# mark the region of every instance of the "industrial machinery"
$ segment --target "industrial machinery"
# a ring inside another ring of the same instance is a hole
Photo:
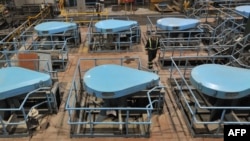
[[[9,1],[4,0],[6,1],[1,1],[0,10],[0,35],[0,39],[3,40],[9,33],[13,32],[20,26],[25,22],[28,20],[28,24],[30,25],[34,21],[38,19],[49,18],[53,18],[58,15],[57,5],[55,5],[52,3],[46,3],[42,9],[41,6],[42,3],[39,1],[40,2],[33,1],[37,3],[28,3],[32,1],[17,2],[17,0],[15,4],[14,0],[7,0]],[[7,38],[8,42],[12,39],[8,40]],[[12,33],[15,34],[17,33]]]
[[[87,37],[89,49],[92,52],[99,52],[122,51],[133,51],[133,47],[137,44],[139,44],[141,40],[141,31],[139,25],[137,21],[129,20],[128,18],[122,19],[122,17],[117,18],[113,18],[101,20],[95,23],[93,20],[90,22],[88,30]]]
[[[48,19],[46,20],[38,20],[34,21],[30,26],[29,23],[29,19],[25,22],[15,30],[9,34],[4,38],[0,44],[1,49],[0,54],[1,59],[7,62],[13,59],[20,59],[17,55],[21,53],[26,54],[26,59],[30,59],[29,54],[36,54],[39,58],[43,59],[47,59],[49,62],[50,69],[54,71],[63,71],[66,69],[68,62],[68,47],[75,47],[79,44],[80,40],[80,35],[78,27],[76,23],[72,22],[65,22],[61,19],[53,20]],[[11,39],[11,41],[7,41]]]
[[[0,70],[1,83],[0,88],[0,137],[9,137],[28,136],[32,136],[32,134],[42,128],[46,128],[48,126],[48,122],[45,117],[54,113],[58,113],[58,109],[61,100],[60,95],[59,83],[58,82],[57,73],[49,70],[47,67],[46,72],[44,68],[36,68],[35,66],[39,64],[44,64],[49,63],[45,60],[31,59],[28,60],[22,59],[20,60],[12,60],[9,62],[5,62],[1,60],[1,64],[6,63],[6,67],[1,67]],[[23,54],[18,54],[21,56]]]
[[[249,102],[249,86],[247,82],[249,71],[249,67],[247,68],[239,62],[232,56],[228,55],[229,56],[217,56],[181,57],[175,57],[171,58],[172,62],[171,72],[170,77],[171,89],[183,114],[184,118],[193,137],[223,137],[224,133],[224,125],[250,125],[249,112],[250,107]],[[194,57],[196,60],[196,64],[192,64]],[[181,64],[180,61],[186,62]]]
[[[32,41],[36,40],[40,40],[46,38],[46,41],[67,41],[67,44],[71,46],[77,46],[80,42],[80,32],[78,26],[72,19],[67,19],[70,20],[66,22],[65,19],[45,19],[38,21],[33,24],[34,27],[31,26],[24,31],[20,36],[20,40],[24,43],[27,39],[31,39]]]
[[[1,44],[5,44],[0,46],[0,51],[3,51],[3,50],[9,50],[10,51],[14,49],[16,50],[20,49],[21,46],[19,46],[19,44],[16,44],[16,43],[20,42],[20,34],[27,30],[26,29],[31,29],[31,26],[34,26],[36,22],[36,23],[39,22],[39,19],[45,19],[45,18],[48,18],[50,16],[50,9],[51,7],[45,7],[45,9],[41,11],[41,12],[34,16],[31,15],[28,18],[22,19],[22,20],[18,19],[18,20],[16,19],[17,21],[19,21],[17,24],[15,24],[13,25],[15,28],[12,29],[12,28],[9,28],[9,27],[7,28],[6,27],[3,27],[4,28],[1,33],[2,33],[2,36],[1,36]],[[12,17],[10,17],[11,20],[14,20],[13,14]],[[17,15],[15,15],[15,18],[18,18],[18,16]],[[12,24],[16,22],[12,21]],[[2,56],[0,56],[2,60]],[[23,22],[20,22],[20,21],[23,21]],[[24,16],[22,15],[23,18]],[[18,23],[20,22],[21,24]],[[10,43],[13,42],[13,43]],[[15,42],[15,44],[14,43]]]
[[[229,18],[225,18],[218,28],[214,28],[216,32],[214,32],[217,36],[214,37],[219,37],[219,41],[214,38],[215,39],[213,45],[217,47],[212,49],[216,52],[215,55],[232,55],[243,64],[247,66],[249,65],[249,58],[248,60],[249,52],[249,37],[250,29],[249,31],[250,19],[249,17],[250,13],[249,9],[250,7],[250,3],[240,3],[222,4],[218,5],[222,7],[223,11],[219,13],[223,13],[225,14],[220,14],[220,17],[227,17]],[[220,45],[228,46],[228,45],[232,47],[224,47],[222,48],[217,46],[222,46]],[[222,32],[218,33],[220,32],[218,31],[224,31]],[[219,18],[222,19],[224,18]]]
[[[170,67],[171,62],[170,58],[173,56],[196,56],[219,55],[230,55],[236,51],[235,47],[240,50],[246,46],[248,46],[248,41],[242,41],[244,37],[249,34],[247,23],[249,14],[249,4],[245,2],[246,3],[222,3],[218,5],[222,8],[215,7],[209,2],[194,2],[193,8],[188,9],[186,15],[176,15],[170,14],[166,16],[148,16],[147,32],[145,35],[146,38],[150,37],[152,33],[159,35],[160,39],[161,47],[161,53],[159,57],[159,62],[163,68],[166,67]],[[240,56],[235,55],[236,58]]]
[[[78,60],[77,69],[75,72],[69,95],[66,104],[66,109],[69,113],[69,123],[71,132],[70,133],[71,137],[108,137],[149,137],[150,131],[151,118],[154,114],[158,114],[162,112],[163,105],[164,89],[160,82],[158,74],[142,70],[143,69],[140,65],[140,58],[98,58],[86,59],[87,58]]]
[[[187,7],[189,7],[189,3],[191,5],[189,0],[186,0],[184,4],[184,1],[185,0],[152,0],[151,2],[154,6],[155,9],[163,14],[164,13],[168,12],[172,12],[176,11],[177,12],[183,12],[185,9]],[[182,6],[186,5],[187,6],[185,8]]]
[[[13,23],[13,19],[12,19],[13,17],[11,13],[5,5],[1,4],[0,5],[0,39],[4,38],[5,36],[9,34],[9,31],[13,30],[14,24],[16,23]]]
[[[167,58],[171,61],[167,64],[171,71],[169,79],[171,89],[182,112],[185,120],[190,130],[191,134],[195,137],[223,137],[224,133],[224,125],[249,125],[249,102],[249,86],[247,82],[247,77],[249,74],[249,38],[250,34],[248,29],[249,25],[249,5],[246,3],[233,3],[220,3],[215,7],[209,3],[202,5],[207,8],[197,8],[192,14],[188,14],[188,17],[200,17],[201,27],[207,26],[206,27],[208,35],[202,36],[205,34],[203,33],[195,35],[195,38],[162,38],[161,41],[164,48],[162,50],[168,47],[168,52],[173,53]],[[175,55],[171,50],[178,50]],[[200,28],[205,32],[204,28]],[[184,42],[185,39],[189,42]],[[223,8],[218,8],[219,6]]]
[[[249,13],[247,9],[249,2],[247,4],[246,2],[242,3],[241,1],[233,2],[235,1],[228,1],[224,3],[220,0],[220,4],[215,4],[218,6],[214,7],[213,4],[217,2],[215,2],[211,4],[211,2],[207,2],[203,3],[197,2],[194,4],[194,8],[189,10],[187,13],[188,18],[189,17],[194,17],[202,19],[202,22],[208,24],[212,28],[207,28],[211,30],[208,30],[210,35],[206,34],[205,38],[206,37],[211,37],[209,40],[209,45],[213,46],[217,49],[213,50],[216,52],[220,52],[225,49],[227,48],[223,47],[217,47],[220,46],[227,45],[231,45],[237,42],[244,34],[245,29],[248,17],[246,14]],[[244,11],[245,15],[241,13]],[[199,7],[200,8],[195,8],[195,7]]]
[[[152,34],[156,34],[160,40],[159,41],[161,45],[161,53],[158,59],[159,64],[163,67],[169,67],[171,63],[170,58],[170,57],[175,56],[185,56],[188,52],[192,52],[193,54],[192,56],[199,54],[203,54],[201,45],[203,41],[201,37],[209,26],[204,24],[199,20],[195,18],[190,18],[184,15],[177,15],[171,14],[173,15],[163,16],[162,15],[156,16],[150,16],[146,17],[148,18],[147,30],[144,36],[147,40]],[[185,55],[184,53],[185,50]]]
[[[49,67],[49,70],[57,71],[63,71],[66,69],[68,62],[68,56],[67,45],[66,41],[62,42],[63,41],[56,41],[54,42],[48,41],[45,43],[41,44],[37,43],[33,43],[32,48],[25,50],[14,50],[19,45],[13,45],[13,50],[10,50],[12,51],[6,50],[0,51],[0,53],[2,61],[9,62],[13,60],[20,59],[27,59],[25,60],[32,59],[43,59],[49,61],[45,64],[38,64],[36,67],[36,68],[45,66]],[[2,62],[1,67],[4,67],[5,63],[3,63]],[[8,43],[9,44],[20,44],[18,43]],[[44,70],[48,70],[47,68],[44,68]],[[4,44],[8,44],[6,43],[4,43]],[[22,54],[22,56],[19,55]]]
[[[42,54],[43,53],[46,58],[50,60],[52,65],[52,69],[58,71],[63,71],[66,69],[68,61],[68,48],[70,47],[74,47],[78,46],[81,37],[80,36],[79,30],[77,24],[73,22],[66,22],[62,20],[59,19],[55,20],[51,20],[47,19],[39,22],[35,22],[34,26],[31,26],[21,33],[20,37],[20,41],[19,45],[21,46],[19,50],[19,51],[24,50],[26,51],[24,52],[36,52],[40,54]]]

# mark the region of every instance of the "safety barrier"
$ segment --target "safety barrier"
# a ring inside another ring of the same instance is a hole
[[[34,71],[37,71],[51,75],[52,82],[52,86],[41,86],[27,93],[24,93],[20,95],[3,99],[0,100],[0,138],[2,137],[6,138],[7,137],[33,136],[31,134],[40,129],[41,124],[46,116],[50,114],[56,113],[58,112],[58,108],[60,104],[60,93],[58,80],[58,76],[57,72],[52,71],[47,68],[34,68]],[[33,69],[26,64],[48,64],[48,60],[29,59],[27,60],[14,60],[14,59],[7,62],[4,60],[0,60],[1,67],[21,67],[29,69]],[[26,65],[20,65],[24,63]],[[18,90],[15,91],[19,92]]]
[[[112,52],[129,51],[133,51],[133,46],[140,43],[141,39],[141,31],[139,25],[135,25],[123,31],[117,32],[105,32],[107,33],[96,32],[95,27],[95,20],[93,19],[94,20],[89,23],[87,34],[87,42],[89,49],[90,52]],[[116,19],[125,20],[129,20],[129,18],[127,17],[112,17],[108,19]]]
[[[143,107],[136,107],[131,106],[125,107],[101,107],[101,99],[87,93],[85,91],[83,87],[83,76],[86,71],[93,67],[98,65],[110,63],[140,69],[141,67],[140,59],[135,57],[136,58],[103,58],[79,59],[72,83],[66,103],[65,109],[68,111],[69,117],[68,123],[70,126],[71,131],[70,134],[71,137],[105,137],[109,136],[116,137],[149,137],[150,133],[150,129],[151,119],[153,113],[156,109],[160,109],[160,104],[162,101],[162,96],[160,92],[162,87],[160,86],[155,87],[149,90],[145,90],[138,95],[132,96],[131,101],[135,101],[139,98],[145,98],[143,102],[148,103]],[[110,109],[117,111],[117,119],[112,119],[110,118],[104,122],[100,121],[96,121],[96,119],[99,114],[101,110],[112,110]]]
[[[171,85],[171,90],[175,96],[176,102],[180,107],[187,125],[192,135],[196,137],[223,137],[224,130],[224,125],[242,125],[244,124],[249,125],[250,123],[248,116],[249,111],[250,107],[249,103],[233,106],[217,106],[212,103],[211,98],[210,100],[190,83],[190,75],[192,68],[199,65],[206,64],[218,64],[246,68],[246,66],[241,64],[237,59],[232,56],[229,55],[225,56],[205,56],[193,57],[189,56],[181,57],[172,57],[171,60],[172,61],[169,80]],[[214,113],[217,113],[217,119],[212,120],[212,117],[215,116]],[[245,97],[246,101],[249,100],[249,97]],[[243,102],[239,103],[245,103],[243,99],[239,99]],[[215,102],[215,100],[212,101]]]

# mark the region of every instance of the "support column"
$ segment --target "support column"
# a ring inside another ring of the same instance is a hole
[[[249,33],[250,35],[250,14],[247,20],[247,23],[245,27],[245,29],[244,36],[248,35]],[[249,35],[248,39],[248,41],[250,37]]]

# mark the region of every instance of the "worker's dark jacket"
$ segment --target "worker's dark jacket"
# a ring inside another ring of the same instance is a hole
[[[148,68],[151,69],[153,68],[153,62],[152,62],[156,57],[158,48],[159,49],[160,49],[160,45],[159,40],[158,38],[154,39],[149,38],[146,44],[145,49],[147,52],[148,50]]]
[[[160,49],[160,46],[159,39],[157,38],[154,40],[153,41],[150,37],[147,41],[145,48],[147,51],[150,50],[155,50]]]

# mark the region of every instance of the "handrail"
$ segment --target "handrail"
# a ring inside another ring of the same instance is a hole
[[[105,17],[107,19],[109,15],[108,11],[106,8],[104,11],[100,12],[68,12],[64,9],[61,9],[61,15],[63,18],[64,16],[67,22],[70,17],[71,19],[71,16],[76,16],[74,15],[81,17],[91,15],[91,16],[96,15],[100,15],[100,17],[98,20],[95,20],[96,23],[100,18],[101,20],[101,17]],[[91,19],[89,20],[74,20],[74,22],[81,23],[89,23],[94,20]]]
[[[44,19],[43,18],[48,16],[49,15],[51,11],[50,10],[50,6],[46,6],[45,9],[41,10],[41,12],[34,16],[29,16],[28,19],[29,25],[33,24],[32,23],[32,19],[36,20],[40,19]]]
[[[22,32],[23,31],[30,27],[34,22],[32,21],[35,21],[39,19],[42,19],[46,17],[50,14],[51,10],[50,12],[50,6],[46,6],[44,10],[41,11],[41,12],[34,16],[29,16],[27,20],[13,31],[0,41],[3,42],[12,42],[14,38],[19,37],[19,36]]]

